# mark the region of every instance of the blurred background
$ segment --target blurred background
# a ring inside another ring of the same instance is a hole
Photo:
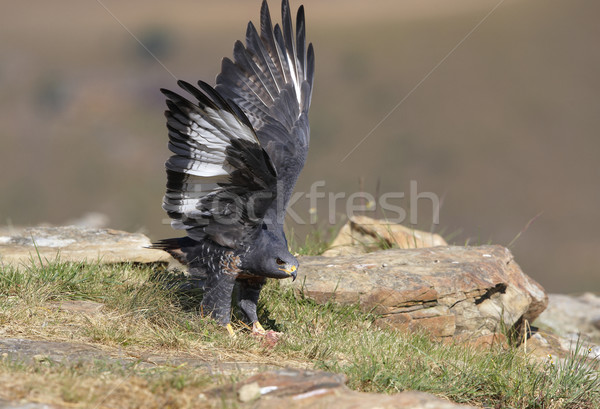
[[[401,205],[408,210],[409,181],[418,181],[418,192],[435,192],[442,200],[439,224],[432,224],[430,201],[420,199],[417,228],[439,232],[455,244],[495,243],[510,246],[523,270],[552,292],[600,291],[600,165],[600,91],[599,2],[590,0],[414,0],[408,1],[386,0],[305,0],[309,39],[316,47],[316,76],[311,113],[312,137],[308,161],[296,191],[308,191],[314,181],[325,180],[324,192],[369,192],[376,197],[386,192],[407,192]],[[213,84],[223,56],[231,56],[234,41],[244,37],[247,20],[258,21],[260,0],[198,1],[32,0],[25,2],[2,2],[0,13],[0,225],[70,224],[92,211],[106,216],[99,224],[130,231],[142,231],[154,239],[175,236],[160,206],[165,182],[163,163],[169,155],[160,87],[176,88],[175,77],[193,82],[201,78]],[[322,201],[312,216],[317,225],[288,226],[296,243],[315,229],[328,229],[328,204]],[[295,204],[294,212],[309,221],[309,202],[303,198]],[[340,200],[335,219],[338,225],[344,222],[344,202]],[[279,3],[270,1],[273,19],[279,20]],[[158,63],[131,35],[135,35],[162,63]],[[380,208],[366,215],[382,217]],[[294,11],[301,2],[292,1]]]

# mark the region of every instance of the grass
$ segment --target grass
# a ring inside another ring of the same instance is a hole
[[[100,360],[87,363],[57,363],[42,359],[33,363],[17,362],[4,357],[0,361],[0,399],[39,401],[74,407],[192,407],[198,404],[197,397],[202,391],[231,379],[224,377],[210,379],[202,369],[187,365],[173,367],[162,365],[150,369],[142,364],[147,355],[190,356],[199,358],[251,362],[263,365],[281,365],[313,368],[343,373],[348,377],[348,386],[355,390],[388,393],[410,390],[426,391],[461,403],[500,408],[600,408],[599,362],[591,364],[576,353],[564,360],[553,363],[534,360],[517,347],[478,349],[433,341],[425,334],[406,334],[374,327],[373,322],[376,317],[362,311],[356,306],[342,306],[332,303],[320,305],[273,280],[264,288],[259,307],[261,319],[266,328],[284,332],[284,337],[275,347],[269,348],[243,330],[241,324],[235,324],[240,331],[234,339],[209,319],[202,318],[192,306],[193,293],[184,298],[165,287],[165,273],[158,267],[69,263],[56,260],[39,267],[15,268],[2,266],[0,276],[0,332],[2,338],[17,337],[88,343],[108,351],[118,350],[127,355],[141,357],[126,364]],[[62,300],[100,301],[105,307],[100,313],[84,315],[65,312],[55,306]]]
[[[90,363],[65,365],[48,361],[44,361],[27,364],[3,359],[0,363],[0,381],[8,398],[15,400],[37,401],[59,405],[81,407],[93,404],[99,407],[133,407],[134,403],[144,408],[181,407],[195,407],[190,400],[191,393],[199,394],[215,380],[205,374],[186,368],[174,368],[164,367],[148,369],[139,368],[137,362],[125,365],[99,360]],[[185,395],[180,393],[185,390]]]
[[[329,248],[331,243],[337,234],[340,227],[336,225],[332,226],[322,225],[318,225],[306,234],[303,242],[299,241],[293,229],[287,233],[287,237],[289,237],[289,246],[293,254],[308,256],[312,256],[319,255]]]

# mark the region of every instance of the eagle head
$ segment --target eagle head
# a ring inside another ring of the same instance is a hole
[[[295,281],[297,274],[297,270],[299,266],[298,260],[289,252],[285,239],[281,239],[270,231],[262,229],[255,239],[248,245],[247,251],[241,256],[240,263],[241,269],[250,273],[260,276],[279,279],[291,277]]]

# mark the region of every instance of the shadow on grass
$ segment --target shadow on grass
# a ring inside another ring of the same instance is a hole
[[[176,305],[184,311],[197,313],[202,316],[204,312],[201,305],[204,294],[204,289],[205,277],[191,276],[180,270],[171,270],[164,264],[156,264],[152,266],[149,280],[153,285],[157,285],[168,293],[172,295]],[[231,322],[240,327],[251,328],[251,324],[238,306],[239,292],[239,284],[236,283],[232,296],[232,311]],[[261,297],[257,307],[257,312],[259,321],[266,330],[272,330],[278,332],[282,332],[282,327],[274,320],[269,316],[271,315],[269,310]]]

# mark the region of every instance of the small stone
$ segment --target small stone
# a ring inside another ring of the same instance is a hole
[[[543,335],[538,332],[538,333],[533,334],[530,339],[530,340],[534,340],[538,342],[541,346],[549,347],[551,345],[550,344]]]
[[[37,362],[42,362],[47,360],[49,358],[46,356],[41,354],[37,354],[32,356],[32,359]]]
[[[261,394],[261,388],[257,382],[253,382],[248,384],[243,385],[238,391],[238,399],[242,402],[249,402],[260,398]]]

